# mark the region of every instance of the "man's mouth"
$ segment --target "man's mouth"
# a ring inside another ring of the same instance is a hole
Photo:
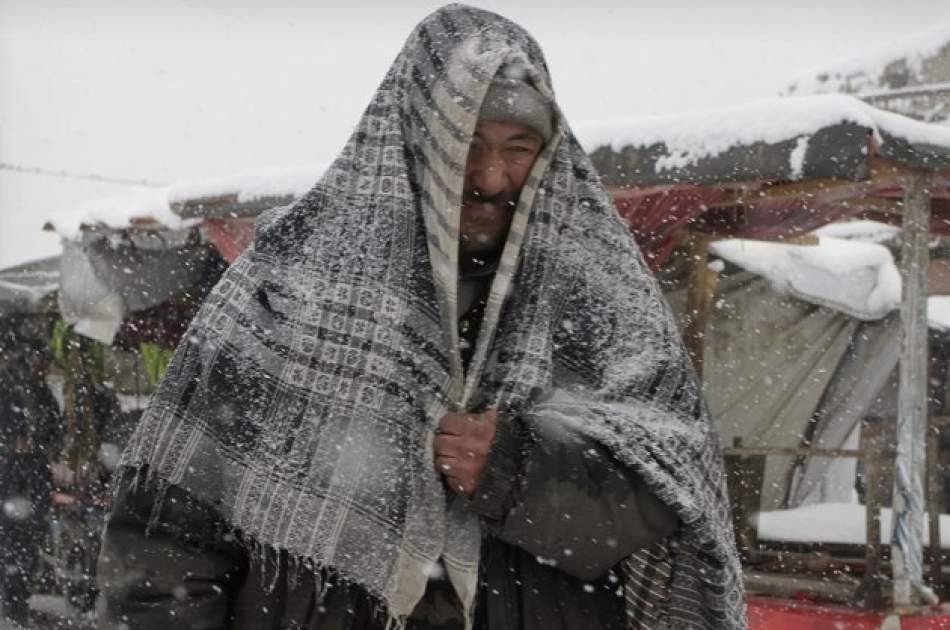
[[[506,192],[501,192],[494,195],[483,195],[475,191],[464,192],[463,201],[466,206],[475,207],[482,205],[486,205],[495,207],[499,209],[514,210],[518,198]]]

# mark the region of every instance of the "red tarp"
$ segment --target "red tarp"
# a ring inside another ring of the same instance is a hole
[[[747,598],[749,630],[879,630],[886,617],[886,613],[845,606],[767,597],[750,596]],[[912,615],[902,615],[900,619],[902,630],[921,630],[950,629],[950,604],[941,604]]]
[[[848,192],[894,199],[902,194],[899,188],[841,188],[811,193],[805,198],[789,198],[757,202],[754,207],[736,206],[712,207],[723,203],[736,192],[730,187],[680,185],[674,186],[631,188],[616,192],[614,200],[620,215],[627,222],[649,265],[655,271],[661,267],[677,245],[676,231],[685,227],[724,236],[772,240],[804,234],[829,223],[850,217],[859,217],[900,224],[898,215],[863,210],[859,205],[848,206]],[[253,241],[253,218],[242,217],[233,219],[206,219],[202,224],[206,233],[223,257],[230,263]],[[942,187],[934,192],[931,228],[933,234],[950,235],[950,201],[947,188]]]

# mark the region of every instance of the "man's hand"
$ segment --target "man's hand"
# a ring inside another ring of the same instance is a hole
[[[448,413],[440,421],[439,430],[434,439],[434,452],[436,469],[445,476],[449,486],[456,492],[467,497],[471,497],[486,467],[488,456],[495,435],[499,413],[495,408],[481,413]]]

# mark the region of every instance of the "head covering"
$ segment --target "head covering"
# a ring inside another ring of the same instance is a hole
[[[550,139],[553,131],[551,108],[542,95],[527,82],[514,78],[508,78],[499,74],[491,83],[481,107],[479,118],[481,120],[517,122],[524,125],[535,131],[545,143]]]
[[[557,108],[542,50],[522,28],[493,13],[455,4],[434,12],[416,27],[387,74],[341,154],[308,194],[293,204],[260,217],[253,246],[228,269],[195,318],[123,455],[122,465],[147,472],[163,485],[176,484],[215,508],[243,538],[259,548],[284,550],[302,566],[330,570],[375,596],[398,625],[424,594],[430,567],[440,559],[468,614],[477,590],[481,526],[476,516],[450,497],[433,465],[432,439],[441,417],[452,409],[500,408],[509,416],[530,414],[535,406],[567,407],[578,428],[601,442],[678,514],[683,525],[675,537],[633,557],[623,565],[632,626],[733,629],[744,627],[742,586],[725,494],[721,455],[696,380],[669,309],[597,174]],[[552,105],[553,131],[519,195],[468,370],[462,368],[458,330],[459,230],[465,160],[482,105],[499,68],[520,63],[530,84]]]

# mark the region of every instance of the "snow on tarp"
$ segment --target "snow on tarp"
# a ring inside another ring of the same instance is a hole
[[[820,236],[818,245],[796,245],[740,239],[718,241],[709,246],[712,254],[768,279],[777,290],[814,304],[828,307],[865,321],[877,320],[899,307],[901,296],[901,279],[891,253],[884,245]]]
[[[947,168],[950,164],[950,128],[918,121],[873,107],[852,96],[836,94],[771,99],[715,110],[663,116],[612,119],[578,125],[576,133],[608,185],[641,185],[655,183],[715,183],[756,180],[782,181],[819,177],[865,180],[870,174],[869,135],[882,155],[914,168]]]
[[[816,236],[883,244],[895,240],[901,233],[900,227],[869,220],[854,220],[831,223],[816,230],[812,233]]]
[[[247,203],[262,199],[277,198],[298,198],[314,184],[324,169],[317,166],[263,169],[234,175],[175,183],[168,187],[139,190],[125,195],[98,199],[82,203],[74,210],[50,214],[48,222],[62,238],[75,239],[84,225],[94,225],[117,229],[128,228],[137,222],[152,221],[170,229],[183,229],[195,224],[193,220],[183,218],[174,212],[174,205],[196,200],[234,195],[239,203]]]
[[[885,73],[895,64],[903,64],[908,76],[904,80],[906,85],[929,83],[930,79],[925,76],[925,64],[950,46],[950,21],[923,31],[859,53],[835,65],[815,70],[790,84],[785,94],[810,94],[840,92],[864,94],[876,91],[884,87],[902,87],[885,85]]]
[[[866,510],[864,505],[853,503],[819,503],[786,510],[763,511],[758,514],[758,537],[762,540],[803,543],[829,543],[861,545],[866,544]],[[892,510],[888,508],[881,508],[881,544],[889,544],[892,532]],[[942,548],[950,548],[950,515],[940,514],[939,519]],[[923,539],[929,539],[929,519],[925,512]]]

